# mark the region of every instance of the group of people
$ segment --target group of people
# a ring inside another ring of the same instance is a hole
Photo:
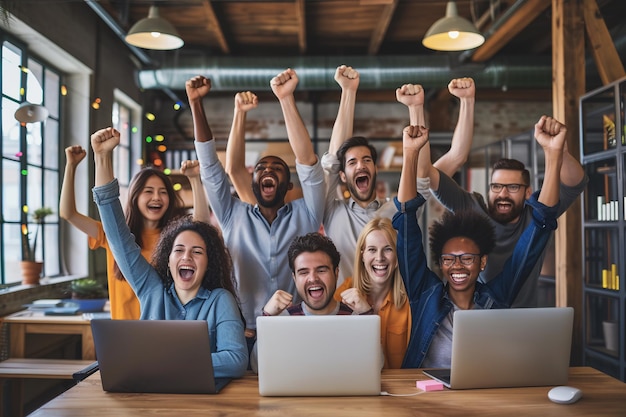
[[[181,171],[190,178],[194,197],[194,216],[177,214],[181,206],[168,180],[159,171],[145,168],[132,181],[126,210],[122,210],[117,181],[113,178],[112,151],[119,143],[119,132],[112,128],[101,129],[91,136],[95,167],[94,197],[102,223],[76,212],[73,185],[75,167],[87,154],[80,146],[66,149],[67,163],[61,198],[61,216],[89,235],[90,248],[106,247],[112,318],[207,320],[216,376],[239,377],[248,367],[256,339],[256,317],[261,315],[378,314],[381,318],[381,335],[385,368],[449,367],[454,310],[513,307],[525,283],[531,290],[536,282],[546,246],[557,224],[556,219],[580,194],[588,181],[581,166],[567,151],[565,125],[545,115],[535,124],[535,138],[545,151],[545,173],[541,191],[531,192],[529,173],[519,161],[503,160],[494,166],[487,205],[480,196],[464,191],[450,178],[467,160],[473,135],[475,88],[472,78],[451,80],[449,91],[460,100],[459,120],[448,152],[432,164],[424,115],[424,92],[420,85],[406,84],[397,89],[395,98],[409,109],[409,125],[403,131],[403,164],[397,197],[390,202],[376,197],[377,153],[364,137],[353,137],[353,119],[359,80],[359,71],[342,64],[334,74],[342,93],[328,151],[318,159],[293,97],[299,80],[293,68],[283,71],[269,82],[281,107],[303,197],[286,202],[286,193],[293,188],[289,166],[279,156],[263,156],[249,174],[243,161],[246,113],[259,105],[252,92],[237,93],[225,167],[221,164],[202,101],[211,91],[211,80],[199,75],[187,81],[186,90],[193,120],[197,161],[184,161]],[[449,210],[430,230],[430,252],[442,275],[430,271],[417,212],[432,194]],[[351,197],[345,200],[336,196],[339,183],[344,182]],[[222,234],[208,224],[209,206],[218,222]]]

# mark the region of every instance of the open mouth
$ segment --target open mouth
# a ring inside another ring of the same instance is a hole
[[[163,205],[161,204],[149,204],[147,208],[148,208],[149,211],[158,212],[159,210],[160,212],[163,207]]]
[[[323,297],[324,293],[324,289],[322,286],[316,285],[315,286],[311,286],[307,288],[307,292],[309,296],[313,299],[320,299]]]
[[[455,284],[460,284],[466,282],[469,278],[469,274],[467,273],[453,273],[449,274],[450,281],[454,283]]]
[[[370,182],[370,176],[364,173],[362,174],[358,174],[355,178],[355,184],[358,190],[362,192],[365,192],[369,190]]]
[[[386,276],[389,269],[389,266],[387,265],[372,265],[372,269],[375,275],[379,277],[383,277]]]
[[[506,213],[510,212],[513,208],[513,204],[511,202],[505,201],[500,201],[496,202],[496,207],[498,212]]]
[[[275,193],[277,187],[277,183],[276,179],[270,176],[265,176],[267,177],[262,178],[260,183],[262,192],[264,194],[271,194]]]
[[[178,271],[179,277],[184,280],[190,280],[193,276],[195,272],[195,269],[189,266],[181,266]]]

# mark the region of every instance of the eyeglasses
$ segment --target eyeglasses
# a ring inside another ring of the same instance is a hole
[[[523,184],[509,184],[491,183],[490,186],[490,190],[493,192],[497,193],[501,192],[503,188],[506,188],[509,193],[515,193],[519,192],[522,187],[528,187],[527,185]]]
[[[475,262],[476,258],[482,256],[479,254],[464,253],[459,255],[449,254],[441,254],[440,259],[441,264],[448,267],[454,265],[458,259],[462,265],[471,265]]]

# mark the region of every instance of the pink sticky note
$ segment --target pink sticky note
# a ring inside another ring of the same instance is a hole
[[[439,391],[444,389],[443,384],[437,381],[433,380],[418,380],[416,383],[416,387],[424,391]]]

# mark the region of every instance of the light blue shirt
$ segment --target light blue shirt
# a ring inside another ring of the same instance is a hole
[[[140,301],[141,307],[141,319],[156,320],[207,320],[215,377],[241,377],[245,373],[248,362],[248,354],[243,325],[235,298],[229,291],[220,288],[211,290],[201,287],[194,299],[183,305],[177,295],[173,284],[165,288],[158,273],[141,254],[141,250],[127,226],[119,198],[119,187],[116,179],[108,184],[93,188],[93,197],[98,207],[103,227],[111,250],[120,269]]]
[[[194,142],[200,164],[202,181],[205,187],[210,205],[220,225],[225,242],[230,251],[233,261],[242,311],[248,328],[256,329],[256,317],[262,314],[262,308],[277,290],[287,291],[294,296],[294,305],[299,300],[288,262],[287,250],[295,237],[319,230],[323,219],[325,187],[324,174],[319,161],[312,166],[295,163],[304,198],[297,199],[286,204],[278,210],[277,216],[270,225],[259,210],[258,205],[250,205],[233,196],[229,180],[217,156],[215,141],[211,140],[207,142]]]

